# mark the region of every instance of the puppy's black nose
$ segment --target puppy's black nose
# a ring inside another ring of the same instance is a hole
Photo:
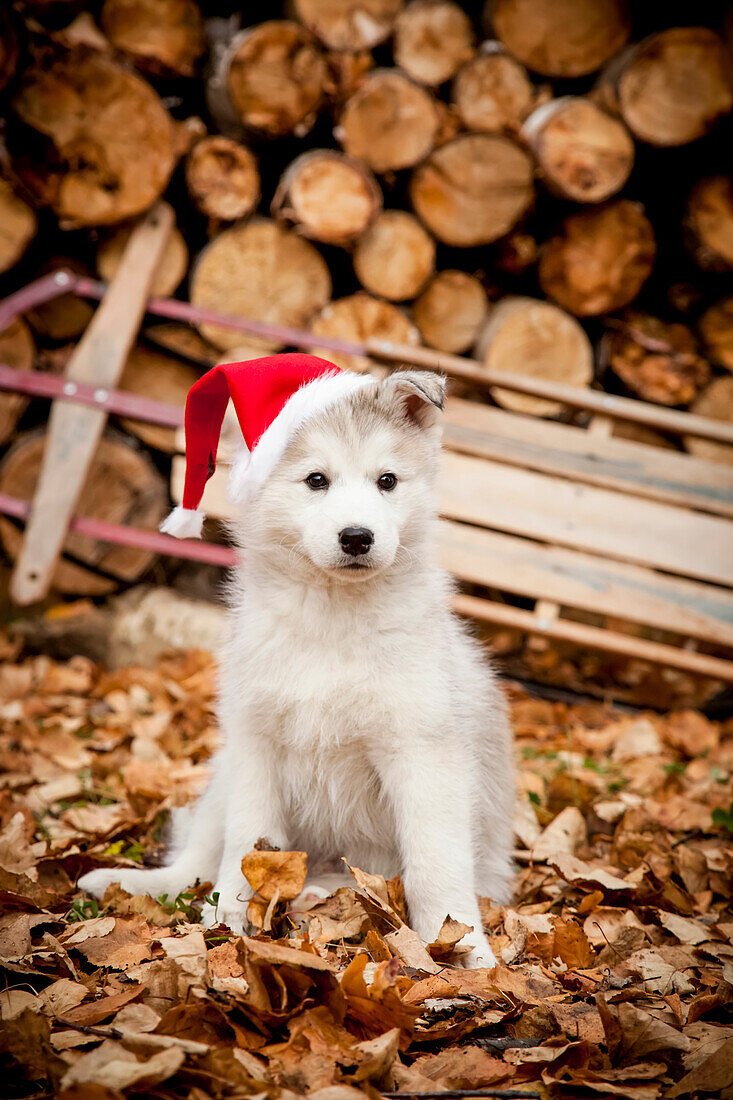
[[[374,541],[374,537],[373,532],[365,528],[359,527],[346,527],[339,534],[339,540],[342,550],[347,554],[351,556],[359,556],[368,553]]]

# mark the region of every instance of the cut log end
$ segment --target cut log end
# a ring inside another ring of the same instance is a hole
[[[488,308],[488,300],[485,290],[477,278],[458,270],[445,270],[438,273],[428,284],[413,306],[413,316],[424,342],[441,351],[458,354],[472,347],[485,320]]]
[[[487,13],[496,34],[512,55],[535,72],[552,77],[578,77],[594,72],[619,50],[628,40],[631,30],[630,13],[624,0],[492,0],[487,6]]]
[[[733,376],[726,375],[713,380],[693,404],[690,411],[698,415],[726,423],[733,423]],[[733,465],[733,446],[686,435],[684,441],[686,449],[691,453],[703,459],[728,465]]]
[[[172,356],[138,344],[129,355],[120,380],[119,389],[140,396],[184,408],[188,391],[199,378],[199,372],[195,367]],[[149,447],[170,454],[176,452],[176,429],[129,418],[121,417],[120,422],[124,429],[139,438]]]
[[[404,0],[294,0],[295,11],[303,24],[331,50],[354,52],[369,50],[383,41],[392,33],[396,17]]]
[[[699,323],[699,330],[706,352],[713,363],[728,370],[733,372],[733,294],[711,306],[703,315]]]
[[[31,333],[26,323],[22,319],[17,319],[0,333],[0,363],[15,370],[28,371],[33,368],[35,347]],[[0,392],[0,444],[6,443],[11,437],[30,400],[26,395],[10,392]]]
[[[365,292],[358,292],[353,295],[336,300],[325,307],[313,321],[310,327],[315,337],[328,337],[364,342],[370,338],[417,346],[420,342],[419,332],[399,307],[373,297]],[[368,371],[382,377],[387,370],[366,357],[349,355],[314,346],[310,350],[312,354],[320,355],[341,367],[361,373]]]
[[[205,137],[195,145],[188,156],[185,170],[187,187],[192,200],[197,209],[208,218],[218,221],[234,221],[247,216],[256,208],[260,195],[260,177],[255,157],[244,145],[224,136]]]
[[[11,184],[0,176],[0,274],[17,263],[36,234],[37,228],[37,220],[35,212],[15,194]]]
[[[313,315],[324,306],[331,296],[331,277],[325,261],[312,245],[290,230],[266,219],[256,219],[246,223],[237,223],[214,238],[202,252],[195,266],[191,282],[191,300],[194,305],[232,315],[285,326],[306,327]],[[242,342],[243,332],[203,323],[199,327],[203,336],[221,349],[230,349]],[[279,340],[253,337],[252,344],[261,346],[263,354],[283,346]]]
[[[672,28],[650,36],[609,67],[618,108],[627,125],[638,139],[659,146],[679,146],[693,141],[706,134],[719,117],[729,112],[733,106],[733,78],[730,58],[722,41],[712,30],[704,27]]]
[[[436,103],[431,94],[397,71],[385,69],[370,74],[345,105],[336,134],[347,153],[362,160],[379,174],[411,167],[423,159],[433,148],[440,126],[440,117]]]
[[[150,292],[152,296],[168,296],[173,294],[183,279],[188,267],[189,256],[186,242],[178,229],[174,228],[169,235],[161,258],[151,283]],[[99,246],[96,259],[98,273],[103,280],[111,282],[119,267],[125,249],[130,239],[134,226],[130,225],[117,230],[103,240]]]
[[[154,76],[194,76],[197,62],[204,50],[204,33],[201,12],[194,0],[105,0],[101,15],[101,26],[107,37],[114,46],[133,60],[138,67]]]
[[[460,6],[452,0],[412,0],[397,17],[395,29],[394,55],[396,64],[420,83],[435,87],[452,78],[460,67],[474,55],[474,35],[470,20]]]
[[[245,129],[271,137],[280,137],[288,134],[305,135],[311,128],[324,98],[329,80],[326,59],[306,29],[293,22],[273,20],[248,29],[241,33],[221,60],[219,70],[212,79],[224,91],[232,112]]]
[[[52,206],[64,228],[109,225],[136,216],[149,208],[166,187],[180,152],[174,123],[153,88],[142,79],[102,54],[79,50],[67,52],[49,63],[40,62],[25,72],[12,106],[22,122],[52,143],[54,153],[40,157],[22,178],[39,194],[39,200]]]
[[[76,511],[78,515],[114,523],[156,530],[168,507],[168,496],[165,481],[146,456],[119,436],[110,434],[102,439],[81,493]],[[150,551],[105,543],[98,540],[72,533],[64,542],[64,556],[59,561],[52,581],[54,590],[67,595],[99,596],[113,591],[121,584],[134,582],[148,569],[155,557]],[[31,432],[20,437],[0,462],[0,491],[25,500],[32,500],[37,483],[45,440],[44,433]],[[0,539],[11,560],[16,560],[22,545],[23,530],[5,517],[0,519]]]
[[[579,387],[589,386],[593,376],[593,350],[585,331],[575,319],[550,303],[523,297],[510,297],[492,307],[476,345],[476,355],[487,367]],[[494,387],[490,392],[499,405],[517,412],[547,417],[560,414],[564,407],[555,401]]]
[[[471,134],[460,136],[435,150],[427,160],[414,171],[410,186],[413,206],[422,220],[440,241],[454,246],[469,247],[493,242],[509,232],[529,207],[534,197],[532,161],[524,149],[507,137],[488,134]]]
[[[517,132],[532,109],[535,99],[535,90],[524,67],[514,58],[501,48],[492,48],[481,53],[462,67],[457,74],[453,83],[451,97],[456,111],[463,125],[471,131],[492,133]]]
[[[698,266],[704,270],[716,272],[733,271],[733,180],[725,176],[716,176],[701,181],[693,188],[688,201],[683,227],[687,245]]]
[[[284,173],[272,202],[271,211],[274,217],[294,225],[301,234],[321,242],[339,245],[348,245],[363,235],[380,212],[382,205],[382,192],[369,169],[359,162],[345,155],[326,149],[307,152],[296,158]]]
[[[354,252],[354,268],[359,281],[368,291],[392,301],[402,301],[415,297],[435,270],[435,243],[415,217],[403,211],[391,210],[382,213],[369,230],[357,243]]]
[[[634,143],[623,123],[583,97],[566,96],[541,106],[526,120],[522,132],[536,158],[548,188],[563,198],[585,203],[599,203],[616,194],[626,183],[634,163]]]
[[[619,309],[633,301],[652,271],[656,250],[653,232],[640,204],[624,199],[598,209],[581,212],[566,219],[561,233],[546,243],[539,265],[539,281],[544,292],[564,308],[579,316],[591,316]]]
[[[629,389],[644,400],[669,406],[689,405],[706,385],[711,377],[708,363],[699,355],[695,338],[691,331],[683,324],[669,324],[643,313],[630,312],[610,328],[608,334],[608,357],[610,367]]]

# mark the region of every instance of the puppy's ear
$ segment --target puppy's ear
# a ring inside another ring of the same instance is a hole
[[[444,405],[446,389],[446,378],[430,371],[396,371],[381,383],[383,394],[390,404],[398,405],[407,420],[424,429],[431,427],[438,423]]]

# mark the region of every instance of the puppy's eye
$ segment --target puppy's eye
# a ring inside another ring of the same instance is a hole
[[[305,478],[305,483],[313,490],[323,490],[328,488],[329,482],[326,476],[319,472],[313,472]]]
[[[381,475],[377,483],[380,489],[387,491],[391,491],[397,485],[397,477],[392,473],[387,472]]]

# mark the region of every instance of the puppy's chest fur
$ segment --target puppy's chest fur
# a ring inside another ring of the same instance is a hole
[[[277,602],[253,617],[244,650],[239,649],[245,705],[242,717],[252,735],[269,749],[293,841],[318,857],[344,853],[357,860],[365,847],[386,849],[394,845],[395,824],[379,780],[379,769],[395,751],[411,751],[407,732],[416,730],[416,699],[430,709],[442,693],[440,672],[424,651],[425,634],[380,608],[330,605],[323,616],[318,600],[290,606],[287,615],[280,614]]]

